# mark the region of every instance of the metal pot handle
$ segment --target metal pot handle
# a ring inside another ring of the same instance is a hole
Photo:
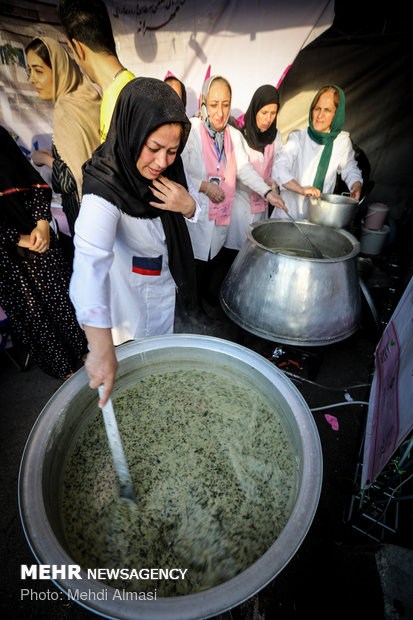
[[[359,206],[365,199],[367,195],[366,193],[359,201],[357,206]],[[349,192],[342,192],[342,195],[345,195],[351,197],[351,193]]]

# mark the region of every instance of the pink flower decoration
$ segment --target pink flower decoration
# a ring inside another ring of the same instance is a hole
[[[241,130],[244,127],[245,123],[245,113],[241,115],[236,119],[237,125]]]

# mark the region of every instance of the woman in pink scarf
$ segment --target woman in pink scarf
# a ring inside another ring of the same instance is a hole
[[[285,205],[276,192],[271,189],[250,162],[245,147],[245,143],[239,131],[228,124],[231,105],[231,88],[227,80],[220,76],[211,76],[204,84],[201,95],[199,115],[191,119],[192,128],[182,156],[186,173],[200,194],[201,213],[196,223],[187,223],[197,264],[198,292],[202,304],[218,305],[218,295],[221,278],[217,275],[220,259],[220,251],[225,243],[230,222],[235,193],[236,182],[239,178],[247,187],[274,206],[285,210]]]

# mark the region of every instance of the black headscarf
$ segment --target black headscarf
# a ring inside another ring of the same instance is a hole
[[[250,148],[258,151],[263,152],[266,146],[274,141],[277,133],[276,118],[269,128],[265,132],[261,132],[258,128],[256,122],[256,115],[261,108],[267,105],[275,103],[279,106],[279,94],[277,89],[271,85],[263,85],[256,90],[252,98],[244,117],[244,126],[241,130]]]
[[[3,226],[15,228],[20,234],[28,234],[35,228],[36,223],[31,213],[25,206],[28,192],[38,190],[44,192],[46,198],[50,201],[52,194],[51,189],[33,166],[29,162],[11,135],[4,127],[0,126],[0,222]],[[17,187],[20,191],[14,191]]]
[[[151,181],[143,177],[136,168],[136,162],[149,134],[164,124],[173,123],[180,123],[183,129],[180,146],[174,162],[161,174],[187,188],[186,179],[180,154],[184,147],[190,131],[191,125],[185,113],[182,101],[173,89],[161,80],[140,77],[132,80],[124,86],[119,95],[105,142],[94,151],[91,159],[83,165],[83,194],[97,194],[118,207],[121,211],[133,217],[142,218],[153,218],[160,217],[164,229],[168,251],[170,269],[176,284],[186,299],[191,299],[195,292],[195,266],[190,237],[182,214],[155,208],[148,203],[156,201],[149,187]]]

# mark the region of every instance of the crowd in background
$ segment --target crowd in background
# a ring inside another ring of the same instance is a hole
[[[31,82],[40,98],[54,103],[53,144],[50,150],[33,151],[30,164],[5,128],[1,128],[0,247],[0,305],[9,319],[13,337],[29,351],[35,363],[52,376],[67,378],[84,360],[92,389],[103,384],[102,407],[110,395],[117,369],[115,346],[129,340],[173,332],[176,292],[188,306],[209,314],[217,307],[221,277],[245,242],[247,225],[268,218],[306,218],[306,197],[334,192],[338,173],[354,199],[360,200],[363,179],[348,132],[342,130],[345,119],[345,94],[334,84],[321,87],[309,109],[308,128],[291,132],[284,144],[276,123],[280,104],[278,89],[268,83],[257,88],[244,115],[236,120],[231,115],[232,86],[226,76],[212,75],[201,84],[198,112],[190,119],[186,116],[186,86],[171,71],[162,79],[135,77],[118,59],[108,12],[102,0],[60,0],[57,11],[71,53],[50,37],[37,37],[25,48]],[[50,225],[52,190],[60,195],[69,233],[56,235]],[[41,175],[43,165],[51,170],[51,189]]]

